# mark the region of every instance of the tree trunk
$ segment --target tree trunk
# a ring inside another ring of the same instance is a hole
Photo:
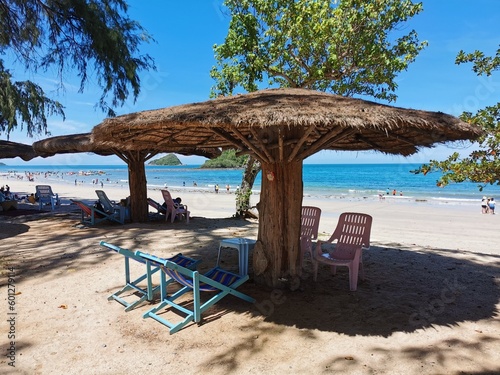
[[[241,185],[236,197],[236,217],[245,217],[245,212],[249,210],[250,206],[250,198],[252,190],[257,174],[261,170],[261,166],[260,162],[251,156],[248,159],[243,176]]]
[[[145,169],[145,155],[142,153],[138,153],[131,155],[127,155],[128,173],[129,178],[130,198],[131,222],[147,222],[149,218],[147,198],[147,183]]]
[[[262,179],[261,198],[259,204],[259,225],[258,240],[254,252],[253,262],[256,282],[265,284],[272,287],[282,286],[284,282],[292,287],[300,275],[300,230],[303,189],[302,178],[302,160],[289,162],[262,163]]]

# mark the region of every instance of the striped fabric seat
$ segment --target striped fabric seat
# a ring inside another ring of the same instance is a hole
[[[170,258],[167,258],[167,260],[171,261],[179,265],[180,266],[187,268],[192,269],[191,266],[195,263],[199,263],[199,261],[182,255],[181,253],[180,253]]]
[[[155,307],[146,312],[143,316],[145,318],[152,318],[168,327],[170,334],[175,333],[191,322],[199,323],[201,320],[201,316],[205,311],[227,295],[232,295],[251,303],[255,303],[255,299],[235,289],[248,280],[249,275],[238,275],[222,269],[217,266],[204,274],[200,274],[197,270],[191,270],[182,266],[178,261],[177,263],[167,260],[161,261],[157,258],[148,254],[137,253],[138,255],[158,266],[161,270],[161,302]],[[179,322],[173,322],[165,318],[162,310],[167,307],[177,312],[176,316],[180,315],[184,315],[184,319]],[[174,280],[184,286],[169,296],[167,293],[167,280]],[[192,293],[193,299],[192,304],[180,303],[175,301],[187,293]],[[215,293],[207,301],[202,301],[201,292],[210,292]]]
[[[214,268],[204,275],[206,277],[221,284],[229,287],[238,281],[242,277],[219,268]],[[174,270],[161,266],[161,269],[169,276],[176,281],[182,285],[194,288],[193,283],[193,279],[182,274]],[[220,289],[212,285],[210,285],[204,282],[200,282],[199,287],[200,291],[213,292],[219,291]]]

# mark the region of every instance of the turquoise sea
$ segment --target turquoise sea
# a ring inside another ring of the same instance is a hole
[[[477,202],[484,195],[500,198],[500,186],[487,186],[483,192],[479,191],[477,184],[471,183],[452,184],[444,188],[436,187],[437,174],[417,175],[409,172],[420,165],[404,163],[405,164],[304,164],[303,171],[304,195],[329,198],[336,197],[362,197],[378,199],[380,193],[385,195],[388,188],[391,196],[396,189],[396,195],[403,198],[454,202]],[[213,190],[216,183],[223,192],[228,184],[232,191],[241,184],[243,169],[201,169],[196,164],[171,167],[146,166],[146,174],[149,188],[159,188],[166,186],[172,189]],[[41,174],[60,183],[74,184],[76,179],[79,184],[90,184],[97,179],[99,186],[102,180],[104,187],[109,184],[127,185],[128,181],[127,165],[73,165],[47,166],[7,165],[0,167],[0,176],[10,172],[20,175],[31,173],[35,176]],[[260,190],[261,178],[259,173],[254,188],[256,192]]]

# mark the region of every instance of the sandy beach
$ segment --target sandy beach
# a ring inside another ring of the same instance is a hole
[[[120,374],[128,373],[223,374],[341,373],[350,374],[500,374],[500,262],[499,215],[482,215],[479,201],[477,205],[419,202],[388,197],[384,200],[305,198],[302,204],[321,207],[320,238],[327,239],[335,227],[340,213],[347,211],[362,212],[373,216],[371,250],[364,252],[365,280],[359,283],[357,292],[350,292],[346,268],[332,275],[327,267],[320,267],[318,281],[313,283],[310,263],[307,259],[299,291],[269,290],[249,281],[239,288],[257,300],[251,304],[230,296],[225,298],[204,314],[201,325],[191,324],[172,336],[161,323],[141,317],[152,305],[146,303],[127,313],[119,303],[106,298],[124,285],[124,263],[122,257],[99,246],[101,240],[123,247],[166,257],[181,253],[203,261],[198,269],[206,271],[215,264],[220,239],[235,237],[257,238],[257,220],[239,220],[231,218],[235,209],[234,194],[190,191],[175,192],[190,209],[191,223],[153,220],[147,223],[106,224],[90,227],[79,225],[80,211],[68,200],[76,198],[91,202],[96,201],[95,187],[49,182],[62,199],[62,205],[52,212],[39,213],[36,205],[20,204],[20,209],[32,209],[33,213],[14,216],[0,214],[1,314],[0,325],[1,345],[0,372],[7,374]],[[0,185],[9,184],[12,191],[22,194],[34,192],[36,184],[45,184],[43,177],[34,182],[0,178]],[[128,188],[104,187],[109,199],[119,200],[128,196]],[[222,264],[225,268],[237,270],[236,252],[228,252]],[[144,272],[142,264],[132,264],[132,272],[138,275]],[[151,190],[149,197],[162,201],[160,190]],[[253,195],[251,203],[258,203],[258,195]]]

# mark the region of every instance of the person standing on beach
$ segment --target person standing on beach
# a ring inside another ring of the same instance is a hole
[[[495,214],[495,206],[496,206],[494,198],[493,197],[489,199],[488,203],[488,207],[491,214]]]
[[[488,205],[488,201],[486,197],[487,196],[483,196],[481,203],[482,212],[483,214],[487,214],[489,209]]]

